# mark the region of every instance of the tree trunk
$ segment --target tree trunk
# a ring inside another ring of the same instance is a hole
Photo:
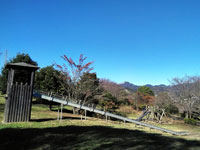
[[[187,110],[185,118],[189,118],[189,112]]]
[[[49,106],[49,110],[52,111],[52,103],[50,102]]]
[[[189,116],[188,114],[189,118],[192,118],[192,112],[189,111]]]
[[[135,101],[136,110],[138,111],[139,110],[138,105],[138,100]]]

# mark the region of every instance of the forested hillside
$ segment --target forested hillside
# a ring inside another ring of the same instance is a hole
[[[155,94],[157,94],[161,92],[164,92],[169,91],[170,88],[171,87],[163,84],[157,85],[146,84],[145,86],[149,87],[150,88],[154,91]],[[136,92],[139,87],[142,87],[137,85],[136,85],[126,81],[127,82],[125,82],[121,84],[120,85],[125,88],[131,91]]]

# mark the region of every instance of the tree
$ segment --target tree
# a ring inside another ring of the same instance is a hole
[[[104,89],[106,91],[112,94],[112,96],[113,96],[119,99],[123,99],[126,95],[126,93],[123,87],[122,87],[116,83],[111,81],[108,79],[101,79],[100,82],[100,87]]]
[[[102,101],[100,101],[101,106],[103,106],[105,110],[106,111],[110,111],[111,112],[116,109],[118,108],[117,102],[117,98],[112,96],[112,94],[108,92],[107,92],[105,93],[104,93]]]
[[[96,73],[84,73],[81,77],[80,81],[78,82],[77,86],[79,86],[79,96],[80,94],[79,98],[83,100],[83,103],[90,102],[96,101],[93,99],[95,99],[95,95],[99,95],[101,92],[100,88],[99,87],[99,80],[96,75]]]
[[[142,105],[146,104],[146,105],[148,104],[149,105],[153,103],[154,99],[154,93],[149,87],[145,86],[141,86],[141,88],[140,86],[136,92],[135,103],[137,111],[139,108],[139,104]]]
[[[195,104],[198,104],[200,100],[200,77],[198,76],[186,76],[182,78],[174,78],[171,80],[172,86],[170,93],[170,95],[174,103],[176,104],[180,111],[185,111],[186,113],[186,118],[191,118],[192,116],[192,112],[195,106]]]
[[[154,104],[160,106],[158,107],[163,107],[167,104],[173,103],[172,102],[172,101],[170,97],[167,92],[160,92],[155,99],[155,100]]]
[[[38,65],[37,62],[33,61],[29,55],[27,54],[21,53],[23,54],[18,53],[16,57],[10,60],[8,63],[14,63],[23,62],[37,66]],[[8,73],[8,69],[4,67],[3,66],[1,74],[0,79],[0,91],[2,91],[2,93],[6,93],[7,81]],[[15,76],[15,80],[16,78],[18,82],[25,81],[25,83],[28,79],[27,80],[24,76],[26,76],[27,72],[24,72],[23,70],[21,71],[19,73],[19,70]],[[20,75],[23,74],[25,75],[23,76]]]
[[[111,81],[107,79],[101,79],[100,82],[100,87],[102,90],[103,91],[100,98],[99,97],[99,102],[98,102],[100,106],[102,106],[107,110],[112,111],[118,108],[123,105],[129,105],[132,97],[130,93],[125,89],[121,86],[116,83]]]
[[[145,96],[154,96],[154,92],[148,87],[146,86],[142,86],[138,88],[137,92],[143,94]]]
[[[168,92],[160,92],[155,99],[155,100],[154,104],[158,106],[160,106],[158,107],[166,110],[164,111],[170,114],[173,114],[178,113],[178,109],[174,103],[173,102],[171,98],[172,97],[170,97]]]
[[[43,68],[36,72],[35,81],[35,89],[40,90],[47,91],[51,91],[56,93],[63,94],[62,91],[63,90],[61,86],[61,82],[62,82],[58,76],[59,76],[60,72],[54,69],[53,64],[52,66],[48,66]]]
[[[89,73],[94,68],[90,67],[93,62],[84,63],[86,62],[84,61],[88,58],[87,57],[83,57],[82,53],[79,58],[79,59],[78,63],[75,63],[72,58],[68,58],[66,55],[62,56],[62,59],[66,62],[62,65],[56,64],[57,67],[61,73],[60,77],[63,81],[63,86],[68,85],[65,90],[65,93],[67,93],[69,98],[71,98],[78,99],[80,95],[79,96],[80,86],[78,84],[79,80],[80,80],[82,75],[85,73]]]

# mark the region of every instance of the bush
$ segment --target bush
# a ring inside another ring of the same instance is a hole
[[[170,114],[177,114],[179,112],[178,108],[174,105],[173,104],[169,104],[169,105],[164,106],[166,112]]]
[[[138,106],[139,110],[146,110],[146,104],[141,104]]]
[[[197,121],[195,119],[191,118],[184,118],[184,122],[187,124],[196,125],[197,123]]]

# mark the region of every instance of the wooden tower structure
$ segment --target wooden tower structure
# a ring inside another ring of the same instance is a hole
[[[6,101],[4,113],[4,122],[22,122],[29,121],[31,116],[31,108],[33,91],[34,81],[35,72],[38,68],[39,67],[33,65],[22,62],[18,63],[11,63],[6,65],[6,68],[8,68],[8,79],[7,84]]]

